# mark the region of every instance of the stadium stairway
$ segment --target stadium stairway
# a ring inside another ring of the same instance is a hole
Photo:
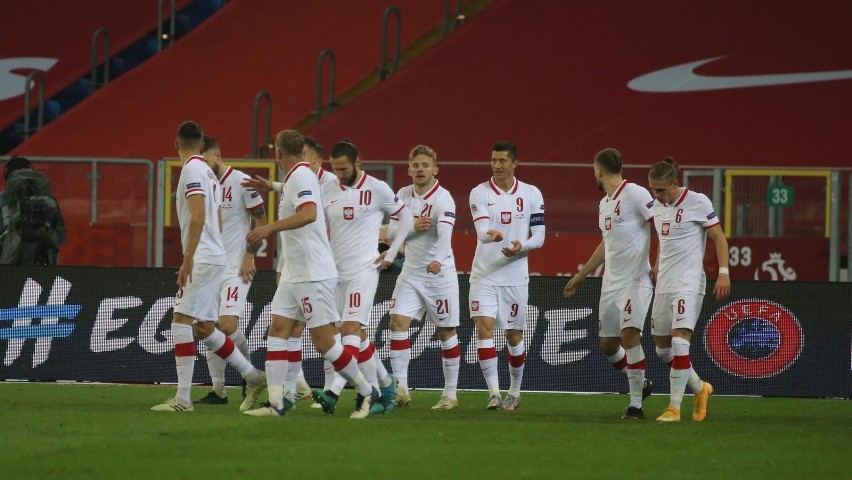
[[[217,14],[161,54],[106,86],[13,150],[13,154],[158,158],[174,154],[168,140],[177,124],[189,118],[195,119],[220,140],[225,155],[245,157],[251,153],[252,112],[255,96],[261,91],[267,91],[272,97],[272,125],[278,130],[292,126],[315,110],[317,58],[323,49],[333,49],[336,59],[336,92],[344,92],[378,68],[380,56],[382,15],[390,2],[386,0],[367,0],[339,3],[258,0],[228,2]],[[400,0],[393,2],[402,15],[401,44],[403,48],[443,21],[443,1]],[[328,77],[323,82],[323,104],[328,96]],[[393,25],[391,21],[388,52],[392,55]],[[94,141],[103,137],[110,138],[109,142]]]
[[[598,192],[589,166],[597,150],[615,146],[626,156],[628,180],[644,185],[648,165],[672,155],[686,168],[693,166],[767,166],[850,167],[847,155],[838,148],[852,129],[852,62],[846,52],[852,51],[852,36],[845,25],[851,6],[845,0],[756,2],[721,1],[712,3],[663,0],[648,2],[538,2],[499,0],[449,38],[413,62],[392,81],[382,83],[307,132],[324,142],[350,137],[369,161],[398,160],[394,173],[398,187],[405,183],[407,152],[418,143],[430,144],[438,153],[440,161],[479,162],[442,168],[440,177],[462,210],[471,187],[489,177],[488,161],[491,144],[499,140],[513,140],[519,148],[518,178],[540,187],[547,202],[549,232],[597,233]],[[629,85],[635,79],[662,69],[713,58],[701,66],[679,68],[682,77],[672,85],[666,74],[654,76],[649,86]],[[469,215],[460,215],[456,228],[472,228]],[[801,77],[772,77],[797,72]]]
[[[153,160],[175,156],[173,141],[176,125],[190,118],[198,121],[221,143],[225,157],[242,157],[251,154],[252,106],[258,92],[267,91],[272,96],[272,133],[296,124],[314,111],[317,57],[323,49],[331,48],[336,56],[336,91],[345,92],[379,69],[382,17],[388,6],[388,0],[363,0],[341,4],[270,0],[234,1],[225,4],[217,13],[177,43],[98,90],[10,152],[27,156],[137,158]],[[143,266],[145,261],[139,247],[144,245],[144,205],[131,203],[144,184],[147,174],[98,173],[98,223],[91,225],[88,181],[77,181],[88,174],[77,167],[44,164],[38,166],[49,171],[49,176],[72,181],[54,181],[53,189],[62,204],[66,220],[77,235],[70,235],[59,261],[66,265]],[[401,45],[403,49],[444,22],[444,1],[401,0],[393,2],[402,15]],[[392,21],[388,42],[389,57],[393,56],[394,27]],[[141,216],[141,222],[122,215],[126,212]],[[94,243],[108,247],[106,251],[91,248]],[[327,77],[322,90],[328,92]]]
[[[103,27],[109,36],[110,52],[108,81],[116,78],[157,54],[157,3],[152,0],[68,2],[36,2],[17,2],[4,9],[4,17],[16,19],[28,18],[30,11],[46,12],[30,22],[20,21],[10,23],[0,35],[0,40],[4,45],[4,61],[7,71],[23,76],[0,86],[0,153],[5,153],[21,143],[25,138],[25,123],[23,93],[24,74],[34,67],[44,70],[44,98],[43,125],[47,124],[90,95],[101,86],[105,77],[104,37],[98,37],[96,43],[98,60],[94,83],[91,76],[91,49],[94,41],[93,34]],[[205,20],[223,5],[224,0],[176,0],[175,35],[170,38],[170,18],[169,3],[164,1],[163,45],[168,46]],[[37,89],[31,90],[31,108],[28,132],[32,135],[38,130]],[[32,64],[32,58],[43,56],[44,60]]]

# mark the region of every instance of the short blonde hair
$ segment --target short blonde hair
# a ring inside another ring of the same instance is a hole
[[[431,158],[437,164],[437,155],[435,151],[429,147],[424,145],[417,145],[410,151],[408,159],[409,159],[409,162],[419,155],[425,155]]]
[[[285,154],[293,156],[301,156],[305,145],[305,139],[297,130],[285,130],[277,133],[275,140],[275,148]]]

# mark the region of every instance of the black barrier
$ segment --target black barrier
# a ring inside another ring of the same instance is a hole
[[[0,297],[0,379],[61,380],[142,383],[174,383],[176,379],[170,328],[172,302],[175,291],[175,270],[71,267],[2,267]],[[850,368],[850,321],[852,317],[852,289],[845,283],[734,282],[732,298],[720,304],[708,292],[692,343],[692,360],[697,373],[714,385],[718,394],[847,398],[852,396],[852,372]],[[575,297],[566,301],[561,294],[566,278],[532,277],[525,340],[528,349],[523,388],[529,391],[627,392],[627,380],[612,369],[597,348],[597,311],[601,280],[590,278]],[[409,383],[412,388],[443,388],[439,342],[431,323],[414,321],[411,331],[412,355]],[[269,322],[270,302],[275,289],[272,272],[259,272],[248,298],[246,318],[240,323],[248,338],[253,363],[261,368],[265,358],[264,334]],[[466,307],[468,276],[460,276],[462,311],[459,337],[462,354],[459,389],[485,389],[485,384],[477,362],[475,332]],[[389,311],[395,276],[382,274],[372,314],[371,331],[381,358],[387,360],[389,349]],[[647,360],[647,374],[657,385],[657,392],[668,392],[668,368],[656,358],[647,321],[643,339]],[[322,360],[306,339],[303,355],[305,375],[311,385],[322,385]],[[203,347],[199,343],[194,382],[209,383]],[[501,386],[509,386],[504,340],[499,338]],[[239,384],[238,374],[228,368],[228,384]]]

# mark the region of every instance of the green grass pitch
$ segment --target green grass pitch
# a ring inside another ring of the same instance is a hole
[[[239,389],[229,389],[229,406],[196,406],[195,412],[180,414],[152,412],[149,408],[174,394],[174,387],[74,384],[0,383],[0,479],[34,478],[197,479],[247,479],[344,478],[410,480],[425,478],[450,479],[680,478],[769,479],[794,478],[849,478],[852,474],[852,402],[847,400],[768,398],[711,397],[706,422],[691,421],[692,397],[684,398],[683,420],[676,424],[659,424],[653,420],[667,404],[667,396],[655,395],[645,401],[646,421],[627,421],[619,419],[627,403],[627,395],[524,394],[521,408],[515,412],[486,411],[487,394],[480,392],[459,392],[460,409],[452,411],[431,411],[440,392],[414,391],[412,405],[390,414],[358,421],[347,418],[355,404],[352,390],[343,392],[336,416],[324,416],[306,400],[284,418],[252,418],[238,413]],[[209,388],[195,387],[192,398],[201,398]]]

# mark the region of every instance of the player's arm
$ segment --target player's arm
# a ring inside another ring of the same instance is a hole
[[[190,215],[190,219],[187,228],[187,244],[185,248],[183,261],[178,273],[178,285],[182,287],[192,280],[192,272],[194,264],[194,255],[200,241],[201,235],[206,218],[205,207],[204,201],[206,197],[202,194],[194,194],[186,198],[188,208]]]
[[[443,259],[446,259],[447,256],[451,247],[451,241],[452,237],[453,225],[442,221],[438,223],[437,230],[437,238],[435,259],[427,266],[427,273],[439,274],[441,270]]]
[[[317,206],[312,200],[299,206],[294,214],[288,217],[267,225],[255,228],[246,236],[249,243],[255,243],[265,238],[274,233],[289,230],[297,229],[316,221],[317,215]]]
[[[719,264],[719,276],[715,284],[714,293],[717,300],[721,300],[726,298],[730,295],[731,287],[729,272],[728,268],[729,262],[729,249],[726,237],[719,224],[717,224],[707,229],[708,236],[715,242],[717,259]]]
[[[571,278],[565,287],[562,295],[566,298],[572,297],[576,292],[579,287],[585,280],[588,275],[604,263],[605,257],[605,245],[603,241],[601,241],[587,262],[583,266],[577,274]]]
[[[490,216],[484,200],[475,188],[471,193],[469,197],[469,203],[475,229],[477,234],[477,238],[479,242],[484,243],[500,242],[504,239],[502,233],[497,230],[489,229],[490,223]]]
[[[240,274],[242,278],[251,283],[256,273],[255,257],[261,246],[262,246],[263,240],[253,243],[247,243],[241,267]],[[253,222],[256,227],[268,225],[265,207],[261,204],[249,211]]]
[[[379,268],[383,270],[389,267],[402,247],[406,239],[406,235],[396,235],[393,239],[388,250],[379,255],[375,263],[379,264]],[[413,216],[410,211],[401,201],[395,206],[399,209],[394,212],[387,212],[396,218],[397,227],[398,231],[410,231],[414,222]]]
[[[242,187],[249,191],[258,192],[265,194],[271,191],[281,192],[283,189],[283,184],[279,182],[274,182],[255,174],[255,176],[251,178],[245,178],[241,183]]]

